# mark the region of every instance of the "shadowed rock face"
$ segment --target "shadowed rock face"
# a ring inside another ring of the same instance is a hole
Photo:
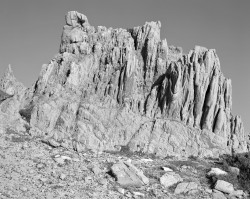
[[[132,151],[138,151],[163,156],[174,155],[193,156],[215,156],[223,153],[240,152],[246,152],[248,136],[244,131],[243,125],[239,116],[232,116],[232,91],[231,80],[224,77],[221,71],[219,60],[214,49],[208,49],[197,46],[187,54],[183,54],[180,48],[168,46],[167,41],[160,39],[160,22],[148,22],[143,26],[130,29],[116,29],[99,26],[96,28],[90,25],[86,16],[75,11],[68,13],[62,35],[59,54],[48,64],[43,66],[39,77],[32,89],[32,95],[24,98],[22,110],[30,110],[30,124],[34,134],[40,134],[48,138],[52,138],[79,151],[88,149],[97,150],[115,150],[121,146],[126,146]]]

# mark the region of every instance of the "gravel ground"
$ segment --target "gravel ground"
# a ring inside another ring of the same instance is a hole
[[[32,199],[53,198],[100,198],[104,199],[121,198],[212,198],[212,191],[209,187],[209,182],[205,175],[208,169],[211,168],[212,163],[207,160],[187,159],[182,160],[171,158],[159,159],[141,154],[131,154],[127,152],[113,153],[104,152],[102,153],[94,153],[90,151],[83,153],[78,153],[72,150],[60,147],[53,147],[43,142],[38,138],[31,138],[28,134],[22,133],[18,133],[12,130],[1,131],[0,138],[0,198],[28,198]],[[109,172],[112,165],[120,161],[125,161],[129,159],[138,168],[142,170],[145,176],[149,178],[149,184],[138,188],[134,187],[123,188],[117,183],[115,178]],[[195,193],[188,195],[183,194],[175,195],[174,192],[175,186],[168,188],[164,188],[161,184],[159,179],[165,172],[162,167],[170,168],[181,176],[186,182],[196,182],[199,186]]]

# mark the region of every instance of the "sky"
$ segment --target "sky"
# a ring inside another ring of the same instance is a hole
[[[48,63],[58,52],[63,25],[65,24],[65,15],[68,11],[75,10],[86,15],[91,25],[96,26],[100,25],[109,27],[120,28],[118,27],[127,28],[144,25],[146,21],[161,21],[161,39],[166,38],[169,45],[181,46],[186,53],[197,45],[215,49],[219,57],[222,71],[226,77],[232,79],[233,91],[233,114],[241,115],[244,125],[246,131],[250,132],[250,108],[249,104],[250,100],[250,65],[248,60],[250,57],[250,0],[0,0],[0,75],[1,77],[10,63],[17,79],[29,87],[37,80],[42,65]]]

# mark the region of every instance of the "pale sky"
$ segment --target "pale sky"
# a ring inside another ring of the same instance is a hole
[[[232,79],[233,91],[233,113],[241,116],[244,122],[245,130],[250,131],[250,108],[249,104],[250,100],[250,65],[248,59],[250,59],[250,0],[0,0],[0,76],[2,76],[9,63],[11,64],[16,77],[27,86],[31,86],[38,77],[42,64],[49,62],[54,56],[58,52],[65,14],[69,11],[74,10],[84,14],[88,17],[90,24],[96,26],[101,25],[109,27],[119,27],[126,28],[143,25],[147,21],[161,21],[162,26],[161,31],[161,39],[166,38],[169,45],[181,46],[186,53],[196,45],[203,46],[209,48],[214,48],[219,56],[222,70],[225,76]]]

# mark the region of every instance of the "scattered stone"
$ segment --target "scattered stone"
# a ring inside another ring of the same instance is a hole
[[[39,169],[41,169],[45,168],[45,164],[41,163],[40,163],[35,166]]]
[[[71,161],[72,159],[70,157],[62,155],[61,158],[65,160]]]
[[[198,184],[194,182],[182,182],[184,183],[179,183],[176,188],[174,193],[176,194],[187,193],[191,191],[197,190],[198,188]]]
[[[146,162],[152,162],[153,160],[149,158],[150,159],[141,159],[141,161]]]
[[[86,166],[82,165],[81,166],[78,170],[78,172],[88,171],[89,170]]]
[[[167,172],[173,172],[173,170],[167,167],[162,167],[163,170]]]
[[[60,175],[60,179],[63,180],[67,177],[67,175],[63,173],[61,174]]]
[[[229,166],[228,168],[229,172],[230,172],[238,176],[239,176],[240,172],[240,169],[236,167]]]
[[[54,140],[54,139],[50,139],[45,141],[43,141],[53,147],[60,147],[60,143]]]
[[[48,179],[44,177],[40,177],[42,178],[39,178],[41,182],[45,183]]]
[[[25,192],[29,189],[27,187],[21,186],[20,189],[21,191]]]
[[[22,148],[24,149],[29,147],[28,143],[26,141],[24,144],[23,142]]]
[[[181,175],[174,173],[176,172],[167,172],[167,173],[163,175],[160,179],[160,183],[165,187],[167,188],[179,182],[181,182],[184,180],[179,176]]]
[[[232,184],[222,180],[217,180],[216,184],[215,185],[215,189],[222,192],[230,194],[231,193],[234,191],[234,188]]]
[[[186,165],[182,165],[180,169],[180,171],[186,171],[194,173],[197,173],[197,171],[194,167]]]
[[[91,181],[92,179],[92,177],[90,176],[88,176],[84,178],[85,182],[87,183]]]
[[[227,172],[224,171],[218,168],[211,168],[211,169],[207,174],[207,176],[211,177],[212,176],[227,175]]]
[[[57,163],[62,165],[65,164],[66,160],[69,161],[71,160],[71,158],[67,156],[63,156],[57,155],[54,157],[54,159]]]
[[[149,179],[144,175],[142,171],[138,169],[128,161],[124,162],[122,162],[115,164],[111,167],[111,171],[115,176],[118,183],[123,186],[134,186],[139,187],[145,185],[149,183]]]
[[[240,197],[244,195],[244,191],[242,190],[238,190],[231,192],[229,195],[229,197],[233,196]]]
[[[72,161],[76,162],[80,162],[80,159],[76,158],[73,158]]]
[[[124,195],[125,193],[125,189],[124,189],[120,187],[118,187],[117,190],[118,192]]]
[[[108,181],[105,179],[102,178],[97,181],[102,185],[105,186],[108,184]]]
[[[56,157],[54,158],[55,162],[57,162],[59,164],[64,164],[65,163],[64,159],[59,156],[60,157]]]
[[[144,197],[146,195],[140,192],[133,192],[133,195],[136,196],[140,196]]]
[[[98,174],[102,173],[102,170],[96,165],[95,165],[91,168],[92,172],[96,175],[100,175]]]
[[[210,194],[214,191],[213,190],[209,188],[206,188],[205,191]]]
[[[127,192],[125,196],[129,198],[132,198],[133,196],[131,192]]]
[[[216,191],[217,192],[213,192],[212,195],[213,199],[227,199],[227,198],[222,192]]]

